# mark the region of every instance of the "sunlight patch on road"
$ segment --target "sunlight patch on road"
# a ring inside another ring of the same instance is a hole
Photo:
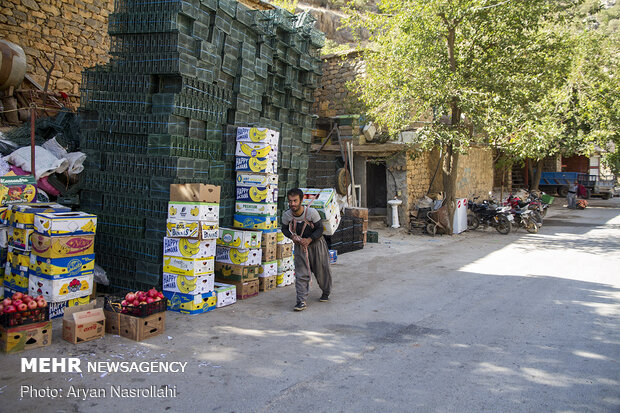
[[[576,350],[572,352],[574,355],[582,357],[591,359],[604,360],[610,360],[609,358],[603,355],[598,354],[584,351]]]

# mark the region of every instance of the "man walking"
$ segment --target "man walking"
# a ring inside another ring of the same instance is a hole
[[[567,196],[568,208],[571,209],[576,209],[576,198],[577,196],[578,184],[576,180],[568,185],[568,192]]]
[[[287,191],[289,209],[282,214],[282,233],[293,240],[294,244],[296,283],[295,281],[297,302],[294,308],[295,311],[301,311],[306,309],[306,305],[311,277],[313,272],[322,291],[321,302],[328,302],[332,283],[328,249],[323,234],[323,227],[320,216],[316,210],[302,205],[303,193],[298,187]]]

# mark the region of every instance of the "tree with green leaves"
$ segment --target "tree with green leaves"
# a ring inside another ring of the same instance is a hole
[[[516,101],[530,101],[538,98],[537,87],[540,83],[552,83],[558,74],[547,74],[547,64],[552,63],[560,69],[564,61],[548,54],[548,40],[555,40],[551,44],[561,50],[564,46],[556,36],[541,36],[540,30],[551,20],[561,18],[564,10],[574,2],[558,1],[458,0],[385,0],[379,4],[380,12],[350,18],[349,25],[362,26],[370,31],[373,46],[365,51],[366,75],[356,79],[352,86],[366,106],[367,114],[394,134],[417,121],[427,121],[427,126],[417,131],[418,143],[421,150],[440,149],[442,157],[442,173],[444,194],[451,217],[454,211],[455,185],[459,154],[464,153],[472,143],[511,135],[522,125],[514,116],[513,106]],[[490,124],[489,120],[501,117],[504,121]]]

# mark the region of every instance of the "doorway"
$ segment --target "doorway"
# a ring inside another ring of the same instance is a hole
[[[387,215],[387,190],[386,167],[385,162],[368,159],[366,163],[366,169],[367,207],[369,210],[369,215]]]

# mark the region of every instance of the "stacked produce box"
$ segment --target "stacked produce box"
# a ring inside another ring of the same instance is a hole
[[[320,189],[312,188],[301,188],[304,194],[304,198],[302,205],[310,207],[317,210],[322,220],[324,230],[324,234],[329,236],[334,234],[340,224],[341,218],[340,210],[338,205],[335,201],[335,189],[331,188]]]
[[[212,185],[198,184],[187,184],[183,185],[171,185],[166,230],[163,253],[163,292],[168,301],[168,309],[186,314],[197,314],[215,309],[217,302],[214,283],[215,279],[214,270],[216,243],[219,233],[219,210],[220,188]]]
[[[258,278],[262,255],[261,240],[262,235],[260,231],[241,230],[232,228],[220,228],[220,233],[217,242],[217,252],[215,265],[216,281],[220,283],[218,287],[223,293],[230,290],[230,286],[235,286],[236,299],[246,299],[259,294],[259,283]]]
[[[34,231],[30,236],[31,250],[29,268],[28,292],[32,296],[43,296],[50,304],[50,318],[62,316],[65,308],[88,303],[94,287],[95,237],[97,226],[97,216],[83,212],[68,212],[37,212],[33,215]],[[14,209],[13,216],[19,216]]]
[[[280,231],[277,232],[277,247],[276,256],[277,274],[276,283],[277,287],[282,287],[294,284],[295,276],[295,272],[294,257],[293,253],[294,247],[293,241],[287,237]]]

